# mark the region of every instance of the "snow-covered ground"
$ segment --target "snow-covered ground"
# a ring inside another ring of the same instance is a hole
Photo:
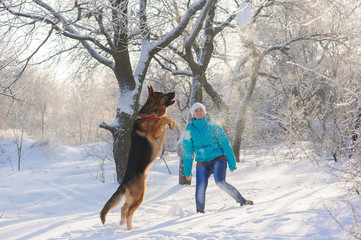
[[[108,160],[104,162],[104,184],[102,180],[102,159],[87,156],[91,145],[77,147],[59,146],[52,146],[29,140],[24,141],[21,171],[17,170],[17,159],[16,147],[12,139],[0,139],[0,239],[163,239],[320,239],[351,239],[335,221],[329,213],[330,210],[346,227],[352,223],[352,215],[337,202],[343,194],[342,188],[333,175],[327,173],[323,167],[319,167],[306,160],[287,158],[287,153],[280,149],[276,151],[278,156],[276,161],[274,155],[267,151],[242,154],[242,163],[238,163],[238,169],[232,173],[228,172],[227,181],[237,187],[243,196],[254,201],[256,205],[241,207],[217,187],[211,177],[207,193],[206,214],[195,214],[194,192],[196,186],[182,186],[178,184],[178,158],[176,154],[170,154],[165,158],[172,174],[160,158],[155,161],[149,173],[146,196],[143,203],[135,213],[133,220],[133,230],[127,231],[125,225],[119,225],[121,204],[109,213],[105,225],[100,224],[99,213],[104,204],[116,189],[114,163]]]

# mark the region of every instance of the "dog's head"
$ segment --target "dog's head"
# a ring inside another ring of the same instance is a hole
[[[166,108],[171,105],[175,103],[175,92],[164,93],[159,91],[154,91],[152,87],[153,86],[148,86],[148,97],[146,102],[139,112],[139,114],[146,115],[154,115],[160,117],[162,117],[166,112]]]

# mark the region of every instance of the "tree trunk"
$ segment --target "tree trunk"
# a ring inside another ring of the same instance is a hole
[[[129,69],[122,69],[120,66],[119,69],[115,70],[115,75],[119,84],[119,99],[117,113],[115,119],[112,124],[102,123],[99,126],[108,130],[112,133],[113,139],[113,155],[115,163],[116,168],[117,180],[120,183],[122,183],[125,173],[127,167],[128,159],[129,152],[131,144],[131,139],[130,137],[134,121],[137,115],[139,107],[139,97],[142,89],[142,85],[136,87],[138,89],[134,89],[135,85],[134,78]],[[129,98],[133,100],[131,102]]]
[[[201,75],[195,75],[197,76],[193,76],[191,93],[189,109],[195,102],[201,102],[202,100],[202,86],[199,79]],[[185,178],[184,174],[183,161],[183,148],[182,139],[184,138],[181,138],[178,143],[177,150],[178,156],[180,157],[179,170],[179,184],[184,185],[191,185],[191,181],[189,181]],[[190,113],[189,116],[187,126],[191,121],[192,118]]]
[[[236,159],[237,162],[239,162],[240,148],[242,136],[244,131],[246,115],[247,110],[255,88],[259,73],[259,70],[264,54],[260,55],[254,50],[253,55],[258,55],[260,56],[256,56],[252,65],[252,70],[250,80],[247,86],[247,88],[239,108],[237,116],[235,132],[233,141],[233,149]]]
[[[45,129],[45,116],[47,108],[47,102],[46,100],[43,107],[41,107],[41,133],[42,139],[44,139]]]
[[[116,168],[117,180],[121,184],[127,167],[128,157],[131,144],[131,139],[130,137],[133,125],[136,115],[138,107],[135,107],[136,111],[134,111],[134,114],[130,114],[123,112],[118,112],[116,118],[112,124],[109,124],[102,122],[99,127],[109,130],[112,134],[113,138],[113,155]]]
[[[241,142],[244,129],[244,121],[245,121],[243,117],[239,117],[241,118],[237,121],[236,126],[234,138],[232,145],[233,144],[232,148],[236,159],[236,162],[240,162],[239,156],[240,154],[241,147]]]
[[[131,140],[130,136],[132,128],[132,117],[124,113],[122,113],[117,117],[118,121],[117,126],[112,133],[113,137],[113,153],[116,169],[117,176],[117,180],[120,184],[122,182],[126,171],[128,160],[129,152],[131,144]]]
[[[190,185],[191,183],[191,181],[189,181],[185,178],[184,174],[183,161],[183,137],[181,137],[179,141],[177,143],[177,152],[180,159],[179,170],[179,184],[184,185]]]

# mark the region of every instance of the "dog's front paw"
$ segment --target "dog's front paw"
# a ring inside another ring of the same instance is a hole
[[[165,118],[167,119],[168,125],[169,125],[171,130],[174,130],[176,126],[176,124],[172,117],[170,116],[166,116]]]
[[[173,119],[169,125],[171,130],[174,130],[176,126],[175,120],[174,122]]]

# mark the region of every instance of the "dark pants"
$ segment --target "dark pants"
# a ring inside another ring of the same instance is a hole
[[[208,165],[202,166],[198,166],[196,169],[196,194],[195,196],[197,212],[203,212],[205,208],[205,196],[209,178],[212,173],[214,174],[214,179],[218,187],[219,187],[227,193],[234,199],[239,203],[243,203],[245,200],[236,188],[226,182],[225,178],[226,178],[227,161],[223,160],[219,160]]]

